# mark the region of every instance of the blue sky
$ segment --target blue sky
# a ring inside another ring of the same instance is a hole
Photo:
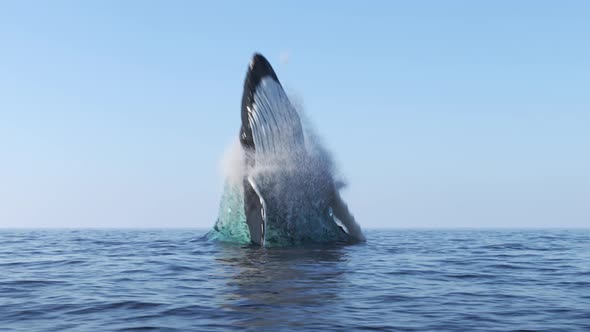
[[[400,2],[222,1],[209,3],[193,1],[8,1],[0,3],[0,227],[211,227],[216,217],[222,186],[220,160],[237,135],[242,84],[250,54],[261,51],[272,62],[287,92],[301,103],[336,160],[349,185],[343,194],[363,227],[586,227],[590,226],[590,7],[586,1],[416,1]]]

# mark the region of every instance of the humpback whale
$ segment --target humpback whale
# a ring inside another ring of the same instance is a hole
[[[208,237],[225,241],[246,242],[261,246],[299,245],[310,243],[358,242],[366,240],[339,192],[343,184],[335,178],[333,164],[327,152],[304,127],[299,113],[287,96],[274,70],[265,57],[255,53],[249,64],[244,84],[241,106],[241,126],[239,132],[239,161],[235,167],[239,169],[239,175],[236,180],[226,182],[218,219]]]

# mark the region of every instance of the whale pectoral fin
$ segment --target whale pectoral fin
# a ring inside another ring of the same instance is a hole
[[[250,233],[251,241],[256,244],[260,245],[264,245],[265,231],[265,204],[264,200],[257,189],[256,183],[249,177],[244,180],[244,199],[246,220]]]
[[[350,212],[347,205],[342,199],[338,191],[335,189],[332,199],[331,206],[334,216],[343,225],[339,225],[340,227],[344,226],[346,233],[352,237],[356,241],[362,242],[366,241],[360,227],[356,222],[354,218]]]

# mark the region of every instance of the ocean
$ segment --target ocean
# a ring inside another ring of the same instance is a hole
[[[0,331],[295,331],[341,331],[364,330],[400,331],[590,331],[590,230],[367,230],[367,243],[345,246],[320,246],[268,249],[211,242],[203,237],[207,230],[90,230],[86,229],[36,230],[0,229]]]

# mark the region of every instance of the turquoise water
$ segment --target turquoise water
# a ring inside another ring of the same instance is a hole
[[[336,331],[364,330],[405,331],[510,331],[523,330],[546,331],[590,331],[590,230],[367,230],[367,243],[345,246],[322,246],[299,248],[261,248],[224,244],[204,239],[205,230],[0,230],[0,331],[213,331],[244,330],[261,331],[321,330]]]

